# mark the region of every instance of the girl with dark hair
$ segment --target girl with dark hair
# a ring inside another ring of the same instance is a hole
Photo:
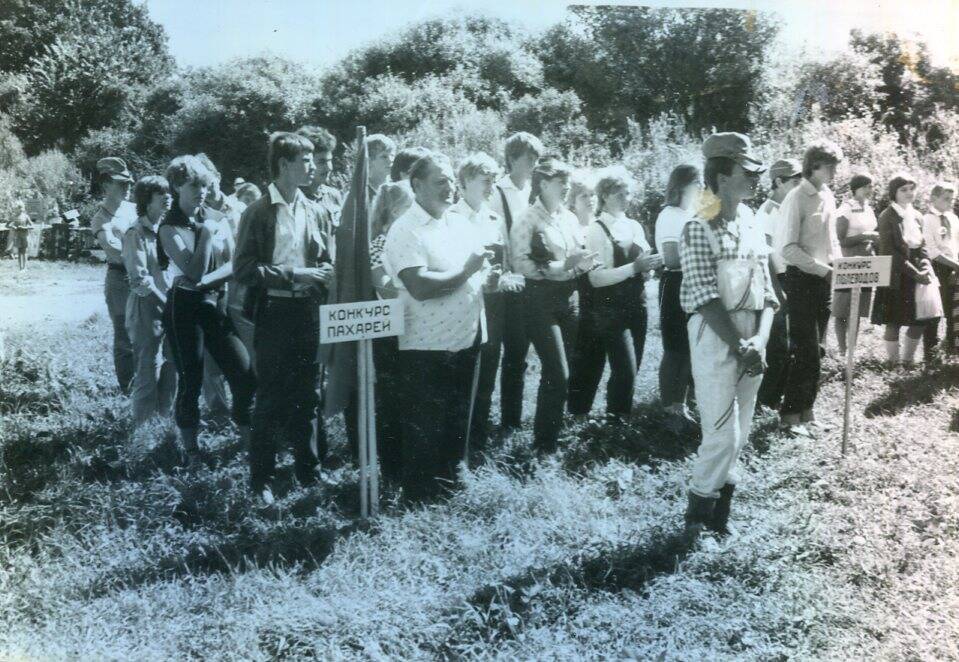
[[[596,254],[586,251],[582,229],[575,215],[563,205],[569,190],[570,168],[554,157],[544,157],[537,162],[532,174],[530,200],[531,205],[514,224],[509,235],[514,269],[526,278],[527,329],[542,366],[534,426],[534,446],[541,453],[555,450],[568,393],[569,367],[567,358],[572,350],[579,321],[577,278],[591,267]]]
[[[872,315],[872,323],[885,325],[884,339],[889,363],[893,368],[902,360],[903,366],[911,366],[928,320],[917,319],[916,300],[917,286],[931,284],[935,277],[923,237],[921,217],[913,206],[916,190],[916,181],[910,175],[900,174],[893,177],[888,186],[889,205],[880,215],[878,220],[879,236],[878,255],[891,255],[893,259],[892,277],[889,288],[878,288]],[[900,329],[903,325],[908,327],[900,353]]]
[[[225,290],[224,285],[233,275],[230,261],[218,266],[213,257],[232,255],[233,237],[224,224],[203,222],[201,208],[214,177],[195,156],[180,156],[170,163],[166,175],[173,193],[173,205],[159,227],[160,260],[167,263],[172,283],[164,310],[164,326],[169,336],[179,379],[175,408],[175,419],[185,449],[194,459],[201,454],[197,441],[199,418],[198,402],[203,376],[203,351],[205,347],[226,377],[232,394],[232,417],[246,443],[248,439],[255,380],[248,353],[232,327],[221,303]]]
[[[686,401],[691,379],[689,342],[687,332],[687,316],[680,304],[680,292],[683,276],[680,263],[679,246],[684,227],[691,219],[702,188],[702,181],[699,169],[691,165],[679,165],[671,173],[666,188],[666,205],[657,218],[655,226],[655,244],[665,267],[659,285],[661,337],[664,351],[659,371],[659,385],[662,404],[669,415],[667,425],[677,433],[694,429],[696,424],[687,407]]]

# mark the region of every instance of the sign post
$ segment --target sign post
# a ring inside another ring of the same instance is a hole
[[[320,343],[325,344],[358,341],[357,361],[358,385],[358,434],[360,473],[360,502],[361,518],[378,515],[379,494],[375,412],[375,373],[372,354],[372,339],[402,335],[404,331],[404,318],[403,305],[398,299],[320,305]]]
[[[847,346],[845,379],[844,418],[841,454],[845,456],[848,444],[851,410],[851,390],[855,361],[855,350],[858,336],[860,300],[863,287],[887,287],[891,282],[892,256],[867,256],[863,257],[845,257],[836,259],[833,271],[833,290],[849,289],[851,297],[847,338]]]

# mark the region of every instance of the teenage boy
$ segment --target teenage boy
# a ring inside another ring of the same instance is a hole
[[[113,326],[113,354],[116,375],[121,391],[128,392],[136,370],[132,345],[126,328],[125,311],[130,289],[122,255],[123,238],[127,230],[137,223],[136,207],[128,201],[133,178],[122,159],[115,157],[104,157],[96,163],[100,186],[104,196],[91,222],[91,229],[95,239],[104,252],[107,265],[104,291],[109,315]]]
[[[502,370],[500,379],[501,425],[502,431],[519,428],[521,424],[525,375],[527,367],[526,359],[531,342],[526,326],[526,302],[523,292],[509,292],[504,294],[504,320]],[[510,136],[505,142],[504,157],[506,174],[496,182],[490,205],[493,211],[502,216],[505,222],[508,236],[514,223],[518,221],[530,203],[530,180],[537,161],[545,150],[539,138],[525,132],[520,132]],[[509,264],[510,271],[518,272],[515,264]]]
[[[269,164],[272,181],[266,194],[246,209],[241,220],[234,270],[235,279],[249,288],[246,301],[253,306],[254,336],[257,384],[250,450],[251,482],[254,493],[267,505],[274,500],[270,485],[274,477],[278,437],[283,432],[293,445],[296,477],[303,486],[317,482],[319,464],[327,449],[323,425],[317,426],[319,371],[317,352],[319,341],[319,305],[325,302],[333,270],[329,253],[330,237],[323,234],[322,219],[315,206],[308,201],[299,188],[310,184],[314,175],[313,145],[304,137],[280,131],[269,138]]]
[[[775,410],[779,409],[784,391],[789,357],[789,340],[786,299],[782,287],[786,266],[781,256],[773,250],[770,255],[769,267],[774,287],[782,305],[775,315],[766,352],[767,367],[757,399],[758,403]],[[775,162],[769,169],[769,177],[771,184],[771,195],[756,213],[756,220],[766,236],[767,243],[771,248],[781,219],[780,212],[781,205],[787,194],[801,182],[802,172],[800,163],[793,159],[782,159]]]
[[[828,186],[835,177],[837,166],[843,157],[840,147],[828,140],[821,140],[807,147],[803,159],[803,178],[800,184],[785,197],[780,211],[781,219],[775,247],[786,263],[784,289],[788,306],[787,312],[792,350],[788,369],[789,374],[780,411],[783,425],[797,433],[809,433],[801,426],[815,424],[814,405],[818,393],[825,332],[830,314],[832,261],[841,255],[835,228],[836,202]]]
[[[940,182],[933,186],[930,197],[930,208],[923,218],[923,231],[927,250],[940,286],[943,308],[943,316],[946,322],[945,349],[948,354],[956,353],[956,329],[953,317],[955,305],[956,276],[959,271],[959,220],[953,210],[955,191],[955,184]],[[938,320],[927,325],[923,340],[925,359],[928,364],[933,357],[939,342]]]
[[[692,368],[703,436],[693,466],[686,520],[687,529],[695,533],[706,527],[721,535],[727,533],[732,498],[736,482],[735,468],[740,452],[747,442],[763,368],[763,355],[778,302],[768,270],[768,247],[750,211],[741,202],[752,197],[763,169],[761,161],[753,154],[748,137],[737,133],[716,133],[705,140],[701,149],[705,158],[704,181],[717,203],[700,212],[701,216],[686,224],[679,249],[683,276],[680,293],[682,308],[691,315],[688,324]]]
[[[368,151],[368,209],[372,209],[372,201],[381,185],[389,180],[394,157],[396,153],[396,143],[390,138],[382,134],[372,134],[365,139]]]
[[[310,125],[302,127],[296,131],[297,135],[303,136],[315,146],[313,156],[315,168],[315,174],[310,185],[302,189],[306,197],[318,205],[324,218],[326,235],[332,237],[338,224],[343,201],[340,191],[329,185],[329,178],[333,168],[333,155],[337,142],[335,137],[328,131],[322,127]],[[330,246],[331,254],[334,247]]]

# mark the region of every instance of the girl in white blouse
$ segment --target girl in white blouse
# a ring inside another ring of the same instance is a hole
[[[661,256],[653,253],[641,224],[625,215],[633,183],[632,179],[623,167],[607,171],[597,182],[598,216],[587,229],[587,249],[597,254],[597,267],[588,273],[592,304],[589,313],[593,319],[583,329],[593,336],[585,339],[579,345],[591,349],[578,357],[571,383],[576,384],[577,393],[584,393],[591,403],[602,375],[607,358],[610,364],[610,376],[607,386],[607,413],[612,416],[628,416],[632,407],[634,382],[644,351],[647,326],[647,312],[645,298],[645,274],[662,265]]]
[[[527,329],[542,366],[534,426],[534,446],[538,452],[551,452],[555,450],[568,392],[569,368],[567,357],[574,345],[579,321],[578,295],[576,288],[576,278],[591,266],[595,255],[586,250],[582,229],[576,216],[563,205],[569,190],[570,168],[553,157],[542,157],[537,163],[532,176],[530,206],[514,224],[509,235],[514,270],[524,276],[526,281]]]

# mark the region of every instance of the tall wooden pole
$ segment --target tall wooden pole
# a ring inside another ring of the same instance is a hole
[[[367,397],[368,388],[367,381],[368,376],[367,365],[367,356],[364,345],[369,341],[362,340],[357,342],[358,386],[357,396],[358,400],[358,445],[360,469],[360,513],[362,519],[367,519],[369,515],[369,494],[368,483],[369,475],[368,440],[368,413],[369,405]]]
[[[856,343],[858,338],[859,312],[861,293],[861,288],[857,287],[851,289],[851,297],[847,335],[847,344],[844,409],[844,421],[841,454],[845,456],[847,449],[850,424],[851,406],[851,390],[854,368]]]
[[[366,376],[365,380],[366,398],[366,420],[367,468],[369,475],[369,496],[370,514],[375,517],[378,513],[379,491],[379,485],[375,406],[375,369],[372,352],[372,340],[363,340],[361,344],[361,350],[366,358],[365,362]]]

